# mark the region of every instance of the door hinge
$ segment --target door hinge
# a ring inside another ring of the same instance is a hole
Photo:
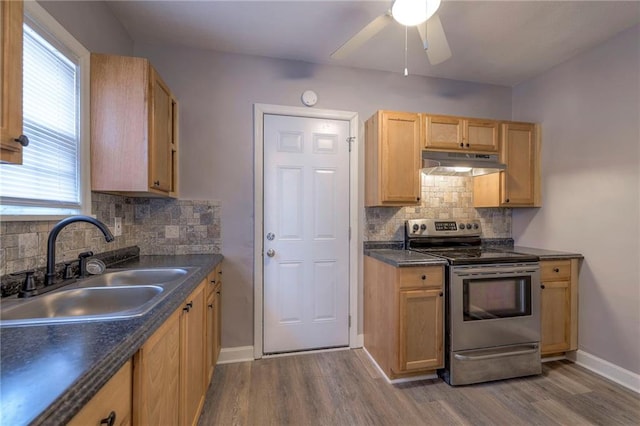
[[[353,228],[349,227],[348,236],[349,236],[349,240],[351,240],[352,233],[352,229]]]
[[[351,326],[351,315],[349,315],[348,318],[348,325],[350,329]]]
[[[346,140],[349,146],[349,152],[351,152],[352,148],[352,143],[355,142],[356,137],[348,137]]]

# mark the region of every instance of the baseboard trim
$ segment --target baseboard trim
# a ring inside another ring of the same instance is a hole
[[[254,360],[254,346],[243,346],[241,347],[222,348],[219,355],[218,359],[217,364],[224,364],[241,362],[252,361]]]
[[[438,378],[437,374],[431,374],[394,379],[390,379],[367,350],[364,346],[363,349],[365,353],[381,375],[389,384],[395,384],[423,380]]]
[[[640,393],[640,375],[625,369],[596,356],[581,350],[567,353],[567,359],[574,361],[577,364],[616,383],[621,385],[636,393]]]
[[[363,347],[364,337],[364,335],[362,334],[358,334],[356,337],[356,338],[355,342],[351,342],[350,346],[352,349],[361,348]]]

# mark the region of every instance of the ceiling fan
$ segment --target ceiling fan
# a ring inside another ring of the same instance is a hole
[[[415,26],[418,31],[429,61],[433,66],[445,61],[451,57],[451,53],[440,18],[436,12],[440,6],[441,0],[395,0],[390,10],[373,20],[329,56],[333,59],[342,59],[350,54],[388,25],[394,20],[406,27]],[[406,33],[405,35],[405,53],[406,51]],[[405,75],[407,75],[407,70],[405,65]]]

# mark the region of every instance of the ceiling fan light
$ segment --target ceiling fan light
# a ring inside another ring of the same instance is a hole
[[[406,26],[414,26],[422,23],[429,19],[437,10],[440,6],[441,0],[395,0],[391,10],[393,18],[399,23]]]

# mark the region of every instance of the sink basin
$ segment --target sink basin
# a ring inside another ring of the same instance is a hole
[[[124,285],[128,286],[151,285],[161,285],[185,277],[189,270],[182,268],[150,268],[148,269],[135,269],[110,272],[92,277],[86,280],[85,284],[93,287],[106,286],[119,286]]]
[[[124,318],[129,318],[142,315],[147,312],[159,301],[159,297],[163,292],[163,287],[155,285],[142,285],[138,286],[102,287],[91,287],[57,291],[10,304],[4,302],[0,314],[0,325],[4,326],[78,321],[101,320]]]

